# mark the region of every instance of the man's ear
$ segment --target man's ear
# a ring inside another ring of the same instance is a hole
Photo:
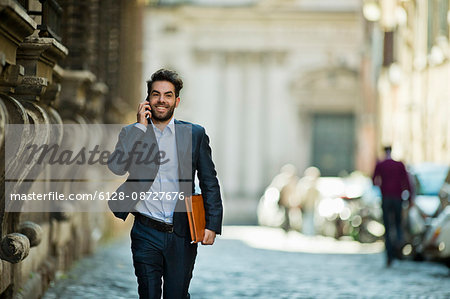
[[[179,98],[181,97],[177,97],[176,100],[175,107],[177,108],[181,99]]]

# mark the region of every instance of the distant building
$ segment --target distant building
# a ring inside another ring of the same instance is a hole
[[[364,15],[367,21],[366,25],[367,39],[372,51],[367,53],[370,58],[373,72],[376,79],[376,90],[379,114],[378,126],[379,136],[379,148],[384,144],[393,144],[394,155],[410,163],[431,162],[450,163],[450,62],[449,31],[450,13],[448,0],[419,0],[417,1],[367,1],[364,8]]]
[[[334,176],[357,169],[368,172],[374,156],[374,118],[366,115],[361,86],[360,76],[363,35],[359,1],[292,0],[240,1],[198,1],[153,1],[146,13],[144,55],[145,63],[144,76],[149,76],[157,68],[168,67],[178,70],[186,81],[178,117],[204,124],[212,138],[213,152],[226,197],[242,203],[244,198],[255,202],[271,179],[284,163],[293,163],[301,171],[311,165],[318,166],[324,176]]]

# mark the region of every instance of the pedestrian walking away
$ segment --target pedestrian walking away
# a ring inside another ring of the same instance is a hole
[[[174,112],[180,102],[179,93],[183,86],[183,82],[177,73],[171,70],[161,69],[154,73],[147,83],[148,95],[144,102],[139,104],[137,114],[137,122],[122,128],[114,151],[108,161],[108,167],[114,174],[121,175],[128,174],[127,180],[117,189],[116,193],[120,200],[110,200],[108,204],[116,217],[125,220],[130,213],[134,215],[134,222],[130,233],[132,257],[138,284],[138,291],[140,299],[147,298],[191,298],[188,292],[197,253],[197,244],[191,242],[190,230],[186,209],[185,200],[195,192],[195,177],[197,177],[203,195],[206,223],[202,245],[212,245],[217,234],[221,234],[223,210],[220,189],[211,153],[208,136],[202,126],[175,119]]]
[[[383,219],[385,228],[385,243],[387,259],[385,264],[389,267],[394,259],[399,258],[399,252],[403,243],[402,216],[402,205],[403,199],[408,199],[411,207],[412,203],[412,190],[408,175],[405,166],[402,162],[393,160],[391,156],[392,149],[390,145],[384,148],[385,155],[385,159],[377,163],[373,175],[373,183],[381,188],[382,200]]]

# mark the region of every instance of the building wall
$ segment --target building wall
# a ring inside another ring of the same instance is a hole
[[[25,157],[25,145],[29,142],[36,144],[61,144],[74,141],[78,146],[101,142],[116,142],[111,137],[104,134],[87,134],[76,130],[69,135],[62,132],[71,124],[84,125],[98,123],[126,123],[130,114],[139,101],[141,72],[139,64],[140,42],[135,36],[141,34],[142,15],[139,2],[125,0],[121,1],[17,0],[0,0],[0,139],[1,165],[2,169],[0,197],[0,298],[40,298],[57,272],[67,270],[75,260],[93,251],[100,240],[118,230],[118,221],[114,220],[111,213],[84,213],[67,210],[29,213],[23,212],[27,204],[22,204],[13,212],[9,212],[5,191],[25,194],[41,180],[47,181],[61,174],[43,171],[38,164],[24,164],[16,163]],[[40,125],[37,129],[26,129],[16,135],[9,124]],[[5,141],[15,146],[14,157],[5,155]],[[17,175],[17,180],[5,182],[5,168]],[[91,167],[85,177],[95,178],[98,172]],[[60,183],[59,187],[74,191],[72,185]]]
[[[424,162],[450,163],[450,99],[449,74],[450,70],[449,25],[449,0],[420,0],[394,3],[392,7],[384,4],[380,5],[381,19],[373,24],[371,35],[388,32],[393,32],[394,38],[392,44],[393,60],[380,65],[381,69],[378,80],[379,108],[380,115],[379,122],[379,147],[384,144],[393,144],[394,155],[412,164]],[[392,9],[397,11],[396,17],[392,17]],[[385,42],[384,49],[390,45]]]
[[[150,6],[146,13],[144,55],[145,59],[144,76],[147,80],[153,72],[162,67],[175,68],[185,80],[185,87],[176,117],[199,123],[205,126],[210,137],[214,156],[226,201],[225,208],[232,209],[230,202],[239,202],[239,212],[230,210],[226,215],[243,213],[246,208],[254,208],[265,187],[285,163],[293,163],[301,174],[312,162],[312,121],[316,113],[355,115],[358,129],[365,120],[359,117],[363,108],[359,75],[361,64],[360,52],[363,34],[360,25],[359,1],[259,1],[226,3],[219,1],[207,5],[194,2],[190,4]],[[365,137],[355,129],[355,154],[352,158],[357,169],[361,169],[360,156],[368,154],[360,145]]]

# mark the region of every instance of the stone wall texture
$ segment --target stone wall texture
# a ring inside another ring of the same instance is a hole
[[[139,62],[141,26],[142,20],[140,2],[131,0],[44,0],[0,0],[0,149],[1,153],[0,232],[0,298],[40,298],[50,282],[57,275],[68,268],[75,260],[93,251],[98,243],[118,230],[111,213],[86,213],[67,211],[26,213],[22,212],[8,212],[5,199],[5,168],[11,169],[19,179],[7,184],[9,189],[26,194],[35,181],[27,178],[45,178],[50,176],[37,166],[22,167],[13,162],[23,158],[25,141],[32,141],[38,144],[49,142],[60,144],[64,139],[64,127],[68,124],[84,124],[125,123],[129,107],[134,107],[141,98],[139,88],[141,74]],[[24,131],[14,137],[8,129],[10,124],[25,124],[52,125],[45,129]],[[5,139],[14,140],[16,157],[5,157]]]

